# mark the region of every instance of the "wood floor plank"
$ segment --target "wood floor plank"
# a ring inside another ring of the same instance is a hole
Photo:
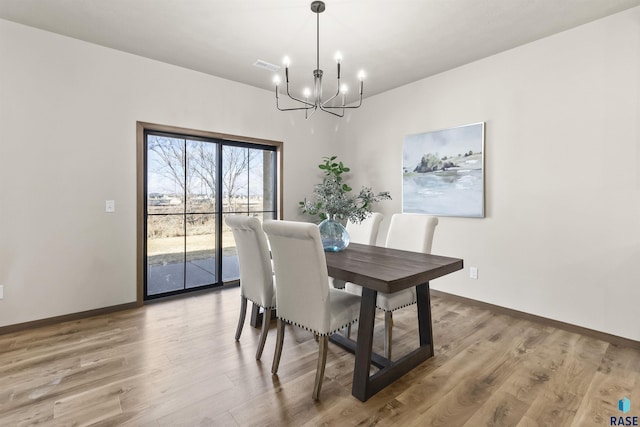
[[[398,396],[398,400],[415,408],[421,413],[428,411],[431,407],[439,403],[440,399],[461,383],[470,378],[475,378],[478,371],[496,358],[492,350],[500,345],[491,340],[491,336],[483,334],[469,335],[469,345],[432,371],[425,369],[424,375],[412,380]],[[513,321],[504,316],[497,316],[487,321],[489,326],[504,339],[512,338],[519,333],[519,329],[510,327]],[[423,363],[420,367],[425,367],[437,362],[438,356]],[[410,374],[420,373],[419,368],[413,370]]]
[[[619,415],[618,406],[618,400],[627,396],[633,396],[635,378],[629,377],[612,376],[601,372],[596,372],[591,383],[584,396],[573,420],[572,425],[577,427],[586,426],[609,426],[610,417],[614,417]]]
[[[463,426],[606,426],[611,415],[617,415],[617,401],[625,396],[636,402],[640,397],[640,350],[469,304],[442,294],[431,296],[435,355],[364,403],[350,396],[354,355],[331,343],[320,401],[311,400],[318,345],[309,332],[288,325],[278,376],[270,373],[275,345],[275,322],[271,327],[261,361],[254,358],[260,331],[246,325],[239,343],[233,339],[239,310],[239,288],[231,288],[155,303],[138,308],[0,336],[0,426],[133,426],[138,427],[181,426],[326,425],[397,426],[452,425]],[[394,313],[394,358],[410,350],[418,343],[415,307],[407,307]],[[383,316],[377,313],[373,350],[382,353]]]
[[[440,392],[446,391],[445,395],[439,395],[437,401],[418,406],[418,410],[425,415],[420,417],[437,421],[445,425],[463,425],[479,410],[480,410],[505,381],[517,370],[522,359],[526,357],[529,349],[534,348],[544,335],[537,329],[527,330],[526,323],[521,321],[514,323],[507,328],[492,335],[485,344],[482,351],[484,357],[476,358],[472,363],[466,356],[467,364],[467,369],[473,369],[473,375],[467,375],[453,382],[451,387],[442,386],[438,388]],[[398,398],[402,399],[407,394],[411,393],[410,389]]]
[[[112,418],[121,414],[122,410],[119,397],[121,390],[115,387],[92,390],[62,398],[54,403],[53,418],[56,423],[64,424],[67,421],[79,426],[88,426]]]
[[[506,427],[515,426],[525,414],[529,405],[516,398],[515,396],[502,390],[498,390],[492,394],[474,414],[464,423],[464,427],[475,427],[479,426],[496,427]]]

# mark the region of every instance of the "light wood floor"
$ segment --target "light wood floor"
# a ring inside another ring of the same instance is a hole
[[[275,321],[268,337],[262,361],[253,359],[259,331],[246,325],[239,344],[233,340],[239,306],[238,287],[154,304],[142,308],[0,336],[0,425],[199,426],[291,425],[508,426],[574,426],[609,425],[609,417],[623,415],[617,411],[617,400],[626,396],[632,401],[630,416],[640,414],[640,351],[458,302],[449,296],[432,296],[436,356],[363,404],[350,395],[353,356],[331,343],[320,402],[311,400],[318,345],[309,333],[288,326],[278,377],[270,375],[275,336]],[[417,343],[414,306],[396,313],[394,348],[398,354]],[[382,322],[377,322],[376,343],[381,344]]]

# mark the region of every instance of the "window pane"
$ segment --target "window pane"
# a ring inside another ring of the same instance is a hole
[[[236,246],[232,231],[226,223],[225,218],[230,215],[223,215],[222,233],[222,280],[225,281],[236,280],[240,278]]]
[[[223,212],[248,212],[248,167],[249,163],[248,154],[249,150],[246,148],[231,146],[224,146],[222,151],[223,155],[222,162],[222,172],[223,207]]]
[[[187,178],[188,183],[187,206],[187,212],[211,213],[215,212],[216,201],[217,161],[217,144],[211,142],[186,140],[187,154],[187,167],[188,171]]]
[[[249,149],[249,188],[250,202],[249,207],[250,211],[270,211],[274,210],[274,203],[275,161],[275,152],[256,149]]]
[[[231,229],[223,221],[223,247],[222,270],[222,278],[224,282],[232,280],[236,280],[240,278],[239,269],[239,265],[235,241]],[[267,219],[275,219],[276,217],[275,212],[266,212],[264,213],[251,213],[250,216],[256,217],[262,222]],[[226,218],[227,214],[222,217]]]
[[[184,224],[182,215],[153,215],[147,217],[147,294],[152,295],[184,289]]]
[[[185,218],[187,226],[186,247],[186,263],[185,270],[186,288],[191,288],[206,285],[210,285],[216,283],[216,238],[215,233],[216,227],[214,214],[187,214]]]
[[[181,139],[149,135],[147,141],[147,197],[148,213],[179,213],[184,211],[184,198],[186,181],[185,172],[185,141]]]

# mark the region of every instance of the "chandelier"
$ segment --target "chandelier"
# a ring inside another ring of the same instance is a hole
[[[286,90],[286,93],[289,98],[297,103],[298,107],[286,108],[281,108],[279,102],[279,92],[280,78],[276,75],[274,78],[276,98],[276,105],[279,111],[285,111],[304,110],[306,120],[310,117],[319,109],[323,111],[339,117],[343,117],[346,109],[353,109],[358,108],[362,105],[364,73],[361,71],[358,76],[359,80],[359,104],[347,106],[346,103],[347,85],[340,85],[341,73],[341,56],[338,52],[335,57],[337,65],[337,88],[335,94],[324,101],[322,100],[323,90],[322,84],[323,70],[320,69],[319,62],[319,16],[325,9],[325,3],[322,1],[312,1],[311,6],[312,12],[316,13],[317,19],[317,43],[316,68],[313,72],[313,91],[307,88],[303,89],[303,99],[293,96],[290,91],[289,84],[289,68],[290,62],[288,58],[284,58]],[[337,106],[335,99],[341,96],[340,102]]]

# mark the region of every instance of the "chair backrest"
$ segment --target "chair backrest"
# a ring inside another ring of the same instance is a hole
[[[415,252],[430,253],[435,229],[438,223],[438,217],[419,214],[394,214],[391,219],[386,241],[386,247],[391,248]]]
[[[346,228],[349,234],[351,242],[356,243],[372,245],[376,244],[380,224],[384,216],[380,213],[374,212],[359,224],[348,221]]]
[[[310,223],[271,220],[264,222],[263,227],[269,239],[274,265],[276,289],[277,313],[278,317],[318,333],[329,333],[330,311],[329,288],[326,261],[318,226]]]
[[[230,215],[225,218],[225,222],[232,230],[236,244],[240,273],[240,282],[242,295],[251,301],[257,303],[266,308],[272,308],[274,292],[272,267],[266,238],[259,220],[254,217],[239,215]]]

